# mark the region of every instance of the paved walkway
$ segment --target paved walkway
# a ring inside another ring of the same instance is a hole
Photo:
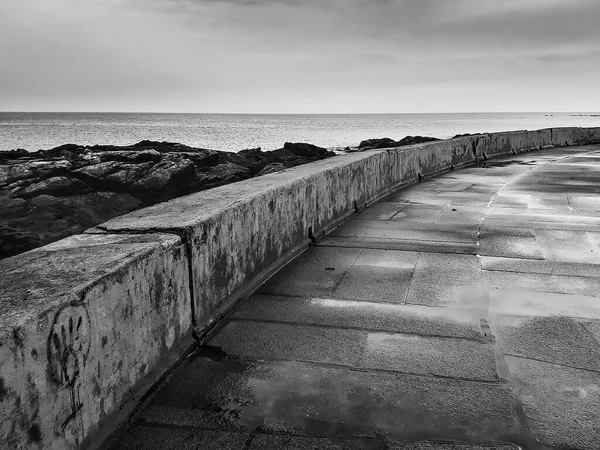
[[[209,344],[173,375],[117,443],[115,448],[288,449],[498,449],[600,449],[600,145],[535,152],[449,173],[400,190],[355,216],[283,269],[235,311]]]

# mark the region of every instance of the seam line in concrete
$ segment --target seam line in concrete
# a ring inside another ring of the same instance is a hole
[[[414,265],[409,282],[409,284],[405,294],[404,299],[402,304],[407,305],[407,301],[409,297],[409,295],[413,286],[413,282],[414,274],[416,270],[421,254],[420,250],[418,253],[417,251],[417,258]]]
[[[116,230],[112,230],[99,224],[96,228],[103,231],[103,233],[89,233],[92,234],[124,234],[139,235],[162,234],[172,234],[178,236],[184,245],[188,267],[188,279],[189,286],[188,286],[191,304],[190,306],[192,330],[192,338],[198,342],[199,342],[200,338],[197,333],[197,327],[195,309],[195,295],[193,271],[193,266],[191,242],[190,238],[191,234],[190,230],[186,229],[173,229],[167,228],[163,229],[159,228],[154,228],[146,230],[141,230],[137,229],[133,230],[126,229]]]

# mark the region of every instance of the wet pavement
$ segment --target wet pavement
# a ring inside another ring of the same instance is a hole
[[[284,268],[236,308],[202,348],[169,378],[115,443],[112,449],[372,449],[419,450],[600,449],[600,145],[547,150],[513,157],[441,175],[396,192],[353,217]]]

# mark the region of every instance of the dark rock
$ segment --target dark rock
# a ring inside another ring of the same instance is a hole
[[[36,179],[65,174],[73,167],[69,161],[61,159],[57,160],[29,160],[21,159],[19,160],[6,162],[0,165],[0,188],[4,185],[9,185],[17,181],[33,178]]]
[[[51,149],[29,153],[24,151],[0,152],[0,258],[14,255],[83,231],[121,214],[180,196],[306,163],[334,156],[333,152],[310,144],[286,143],[282,149],[264,152],[260,148],[243,150],[237,153],[198,148],[170,142],[143,141],[129,146],[115,146],[105,145],[85,146],[67,144]]]
[[[398,146],[414,145],[417,144],[435,141],[439,141],[440,139],[432,137],[422,136],[406,136],[398,142]]]
[[[481,133],[472,133],[474,134],[469,133],[466,133],[462,134],[458,134],[452,137],[452,139],[463,137],[473,136],[477,135],[481,135]]]
[[[108,151],[97,154],[98,161],[111,161],[134,162],[146,162],[150,161],[157,162],[161,160],[161,153],[153,149],[149,150],[133,151]]]
[[[18,198],[10,198],[7,196],[0,196],[0,212],[8,212],[9,210],[27,208],[28,204],[24,199]]]
[[[18,254],[41,246],[42,245],[40,238],[36,234],[23,230],[16,229],[12,227],[0,224],[0,259]]]
[[[173,184],[180,185],[188,184],[194,180],[195,176],[195,164],[187,158],[176,155],[168,155],[159,162],[150,168],[148,172],[131,184],[133,190],[140,191],[156,191],[164,189]]]
[[[16,150],[4,151],[0,151],[0,161],[16,159],[30,155],[28,151],[24,149],[14,149]]]
[[[59,202],[60,200],[56,197],[49,195],[39,195],[39,196],[32,198],[31,199],[30,204],[35,207],[38,207],[42,208],[50,206],[55,204]]]
[[[292,143],[286,142],[284,145],[284,149],[288,150],[294,154],[298,156],[309,158],[314,158],[325,157],[330,153],[327,149],[316,146],[311,144],[305,143]]]
[[[214,167],[208,172],[213,178],[213,180],[220,180],[225,181],[219,184],[227,184],[247,179],[252,177],[251,171],[247,168],[236,164],[230,163],[225,163]]]
[[[88,190],[88,186],[84,183],[76,179],[72,179],[62,176],[57,177],[52,177],[30,185],[13,193],[12,196],[26,199],[42,195],[52,195],[56,196],[67,195],[73,195]]]
[[[384,148],[384,146],[391,147],[396,141],[390,138],[384,137],[386,138],[377,138],[369,139],[361,141],[358,147],[360,149]]]
[[[358,147],[355,151],[361,151],[377,149],[388,148],[392,148],[410,145],[439,140],[438,138],[419,136],[407,136],[399,141],[395,141],[390,138],[369,139],[361,142]]]
[[[287,168],[281,163],[271,163],[266,166],[259,172],[259,176],[272,173],[280,172],[285,170]]]

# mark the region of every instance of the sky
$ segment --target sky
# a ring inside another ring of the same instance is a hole
[[[568,111],[600,111],[600,0],[0,0],[0,111],[92,111],[238,113],[380,113]]]

